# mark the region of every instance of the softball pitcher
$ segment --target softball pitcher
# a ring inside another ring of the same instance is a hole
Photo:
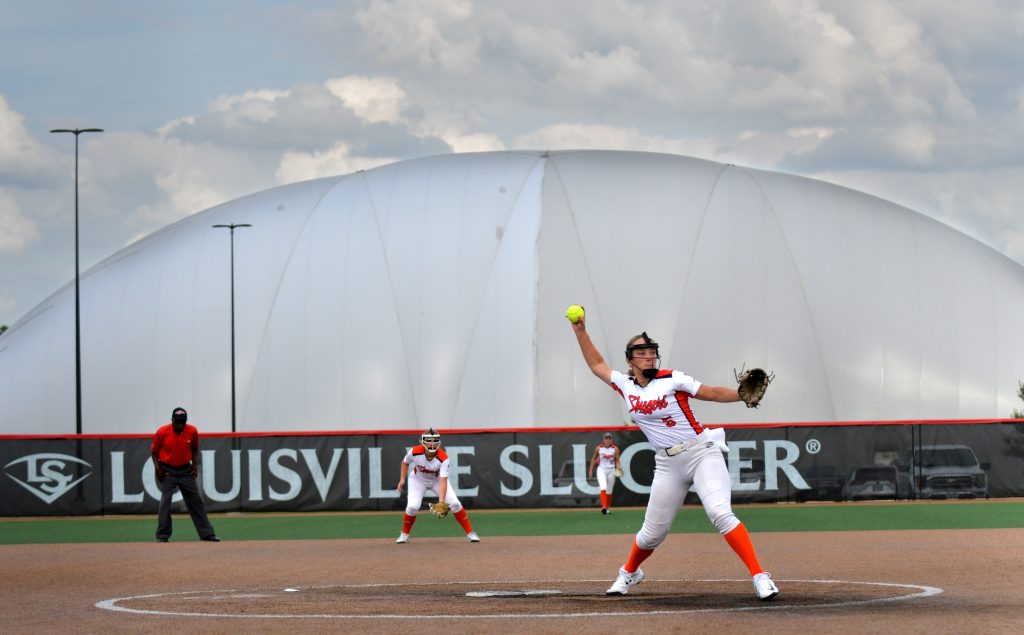
[[[435,491],[440,502],[448,503],[443,515],[449,510],[466,533],[469,542],[479,542],[480,538],[473,529],[466,512],[453,489],[448,482],[450,462],[448,456],[441,448],[441,436],[431,428],[424,432],[420,437],[421,444],[412,448],[403,459],[401,466],[401,477],[396,489],[401,494],[408,476],[408,487],[407,506],[403,518],[403,528],[395,543],[404,544],[408,542],[411,530],[427,490]],[[412,465],[412,475],[408,474]]]
[[[617,475],[622,473],[619,447],[614,444],[612,434],[606,433],[603,437],[601,444],[597,446],[591,460],[588,474],[588,478],[593,478],[595,469],[597,467],[597,479],[600,491],[600,498],[602,506],[601,514],[610,514],[611,498]]]
[[[643,333],[630,339],[624,353],[631,374],[626,375],[609,367],[594,345],[585,328],[585,321],[581,310],[576,322],[570,317],[582,354],[592,373],[609,385],[626,401],[632,419],[644,433],[655,452],[655,470],[643,526],[636,535],[631,552],[606,595],[624,595],[645,577],[640,565],[664,540],[691,486],[700,497],[708,517],[749,570],[757,596],[762,600],[770,600],[780,592],[770,575],[762,569],[748,532],[731,509],[731,484],[723,453],[727,451],[724,429],[705,429],[697,420],[691,408],[690,399],[728,403],[741,401],[736,389],[706,385],[677,370],[659,370],[660,360],[659,345]]]

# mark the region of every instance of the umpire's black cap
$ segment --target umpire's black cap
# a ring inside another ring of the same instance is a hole
[[[172,423],[183,423],[187,422],[188,417],[187,412],[184,408],[180,407],[176,407],[172,412]]]

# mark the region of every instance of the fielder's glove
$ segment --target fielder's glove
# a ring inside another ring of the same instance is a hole
[[[737,390],[742,401],[746,404],[748,408],[756,408],[762,399],[770,383],[775,377],[774,373],[769,374],[760,368],[753,368],[749,370],[742,370],[738,373],[734,370],[734,375],[738,384]]]
[[[620,478],[624,476],[624,472],[622,468],[616,468],[613,473],[615,477]]]
[[[446,501],[441,501],[429,505],[431,512],[438,518],[444,518],[450,512],[450,508]]]

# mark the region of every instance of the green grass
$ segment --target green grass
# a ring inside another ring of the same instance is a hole
[[[1024,528],[1024,501],[982,501],[966,502],[737,506],[734,510],[752,532],[911,530],[1005,528]],[[401,526],[401,513],[353,512],[332,514],[231,514],[210,516],[219,536],[226,540],[272,540],[382,538],[397,536]],[[610,516],[602,516],[597,509],[535,510],[470,510],[474,527],[482,536],[513,536],[635,534],[644,519],[642,508],[616,509]],[[0,519],[0,544],[38,544],[154,541],[156,516],[117,516],[100,518]],[[462,536],[461,529],[452,517],[439,521],[425,511],[421,513],[414,530],[417,537]],[[672,530],[677,533],[702,533],[715,531],[701,508],[688,506],[678,515]],[[174,515],[175,540],[190,541],[198,539],[188,515]]]

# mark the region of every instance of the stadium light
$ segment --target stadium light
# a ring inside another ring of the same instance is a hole
[[[87,128],[83,129],[75,128],[73,129],[54,129],[49,131],[53,133],[69,133],[75,136],[75,188],[74,211],[75,278],[75,353],[76,375],[76,434],[82,434],[83,430],[82,421],[81,371],[80,312],[79,256],[79,179],[78,175],[79,155],[79,134],[104,132],[98,128]]]
[[[234,270],[234,232],[236,228],[243,228],[252,227],[252,224],[218,224],[211,227],[216,228],[228,228],[230,232],[230,301],[231,358],[231,433],[236,432],[236,383],[235,360],[235,333]]]

